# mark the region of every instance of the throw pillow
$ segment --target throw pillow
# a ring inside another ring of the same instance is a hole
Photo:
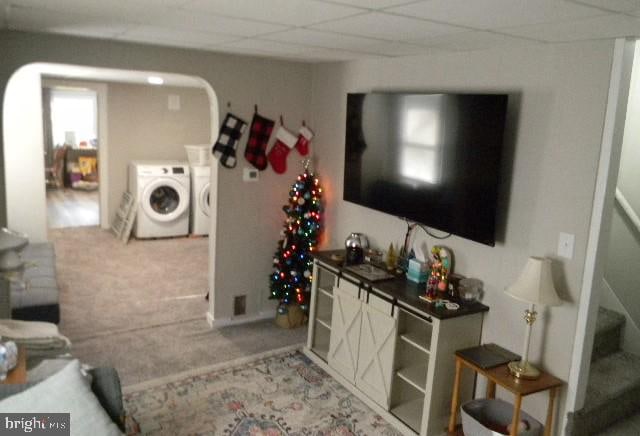
[[[78,360],[73,360],[64,368],[47,379],[24,391],[0,401],[0,413],[70,413],[72,436],[84,436],[94,434],[109,436],[122,435],[119,429],[110,419],[99,403],[82,374],[80,370],[80,364]]]

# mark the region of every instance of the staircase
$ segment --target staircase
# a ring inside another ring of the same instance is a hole
[[[569,414],[566,432],[567,436],[610,435],[639,435],[640,431],[637,426],[640,421],[640,357],[623,351],[620,348],[625,321],[625,317],[619,313],[603,308],[599,308],[592,358],[585,405],[581,410]],[[615,430],[611,427],[615,425]]]

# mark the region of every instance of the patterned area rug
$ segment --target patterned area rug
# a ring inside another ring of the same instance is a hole
[[[128,414],[138,422],[142,435],[182,435],[277,436],[284,435],[293,436],[400,435],[393,427],[306,357],[300,351],[289,349],[199,370],[193,372],[125,388],[125,404]]]

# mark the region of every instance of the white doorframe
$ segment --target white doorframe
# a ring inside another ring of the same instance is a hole
[[[614,48],[608,97],[603,129],[602,142],[593,203],[579,306],[571,368],[569,376],[566,411],[571,412],[582,408],[585,400],[596,321],[602,283],[604,275],[603,258],[607,249],[615,191],[620,161],[629,90],[634,57],[635,40],[616,39]],[[562,429],[566,424],[566,414],[563,418]]]

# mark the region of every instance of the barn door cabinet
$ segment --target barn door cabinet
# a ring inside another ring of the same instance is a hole
[[[447,424],[455,366],[454,359],[455,350],[479,344],[483,312],[489,309],[478,302],[454,312],[435,308],[417,297],[421,292],[417,285],[400,278],[382,282],[370,282],[344,270],[341,265],[331,260],[330,251],[315,255],[308,338],[305,353],[315,362],[371,407],[399,429],[403,434],[427,436],[442,434]],[[461,398],[471,399],[473,379],[470,375],[461,382]]]

